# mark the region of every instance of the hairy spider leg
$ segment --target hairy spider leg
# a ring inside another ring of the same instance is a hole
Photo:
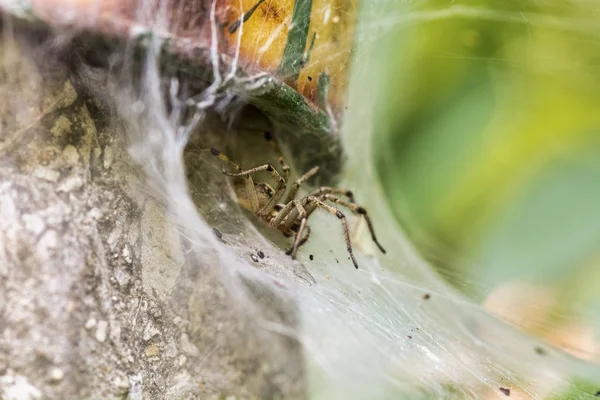
[[[282,207],[278,212],[276,216],[270,221],[270,225],[274,227],[278,227],[283,224],[285,219],[296,206],[296,205],[300,203],[296,200],[292,200],[286,204],[282,206]],[[281,204],[277,205],[281,207]],[[296,216],[293,217],[296,218]]]
[[[299,248],[307,242],[310,236],[311,232],[310,226],[307,224],[306,223],[305,229],[306,233],[305,235],[300,241],[298,245],[298,249]],[[286,250],[286,255],[290,255],[292,253],[293,249],[293,247],[290,248]]]
[[[292,200],[280,209],[277,215],[270,223],[271,226],[278,227],[283,227],[282,231],[285,232],[289,230],[297,219],[301,220],[299,229],[296,234],[293,248],[285,252],[293,258],[291,259],[295,259],[298,248],[306,242],[310,234],[310,229],[307,224],[307,220],[308,214],[300,201],[296,200]],[[302,235],[306,228],[307,232],[305,236]]]
[[[283,181],[278,181],[273,198],[259,211],[258,216],[264,216],[271,212],[277,203],[284,195],[287,188],[287,183],[290,173],[290,168],[285,159],[277,141],[269,131],[264,131],[264,139],[270,144],[281,166],[283,175]],[[290,201],[288,200],[283,203],[287,203]]]
[[[291,254],[291,258],[295,260],[298,249],[302,240],[302,235],[304,231],[307,226],[307,216],[306,211],[301,207],[303,206],[299,205],[300,208],[302,208],[302,212],[299,214],[302,215],[301,220],[300,226],[296,235],[293,248]]]
[[[286,203],[294,199],[300,187],[300,185],[309,179],[313,176],[318,172],[319,168],[318,166],[315,166],[307,172],[294,182],[291,189],[287,195],[285,201],[284,199],[284,203]]]
[[[273,209],[277,203],[283,196],[285,192],[286,186],[286,182],[276,169],[272,165],[267,163],[250,169],[241,171],[237,173],[230,173],[224,172],[227,176],[238,177],[249,176],[257,172],[266,171],[270,173],[272,177],[278,181],[277,189],[275,193],[269,200],[266,205],[256,212],[257,215],[262,217],[269,214]]]
[[[310,193],[311,196],[320,197],[326,194],[335,194],[342,195],[348,198],[350,203],[355,203],[353,192],[349,190],[345,189],[322,186]]]
[[[259,204],[257,194],[256,194],[254,181],[250,175],[244,176],[246,188],[247,196],[248,196],[251,209],[251,212],[256,213],[259,209]],[[230,164],[233,168],[239,172],[243,172],[242,166],[234,162],[221,152],[214,148],[207,149],[200,149],[200,151],[204,151],[208,152],[215,157]]]
[[[303,200],[302,205],[309,208],[307,211],[307,218],[316,208],[320,208],[325,210],[334,215],[341,220],[343,228],[345,241],[347,250],[354,265],[357,270],[358,268],[358,264],[353,253],[347,221],[345,215],[334,207],[327,204],[318,198],[314,196],[308,196]]]
[[[275,140],[270,132],[266,131],[264,135],[265,140],[270,144],[273,150],[277,157],[282,169],[283,173],[283,177],[286,182],[288,181],[290,173],[290,167],[286,162],[282,152],[276,140]]]
[[[296,259],[296,254],[303,236],[303,233],[307,225],[307,213],[300,201],[294,200],[290,202],[294,207],[294,212],[292,213],[289,212],[287,220],[283,224],[287,227],[288,223],[291,226],[296,219],[300,219],[300,226],[295,236],[293,248],[291,254],[292,259]]]
[[[355,213],[364,217],[367,223],[373,242],[377,245],[381,252],[385,254],[386,251],[381,244],[377,240],[373,225],[371,220],[365,208],[358,205],[352,202],[348,202],[335,196],[331,194],[323,194],[322,199],[333,202],[342,206],[346,207]]]

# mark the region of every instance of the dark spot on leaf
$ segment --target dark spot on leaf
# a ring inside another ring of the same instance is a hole
[[[238,28],[239,28],[240,24],[240,20],[237,20],[231,24],[228,29],[229,33],[231,34],[235,33]]]
[[[314,259],[314,257],[312,254],[310,256],[309,254],[309,258],[312,262]]]
[[[429,300],[431,297],[432,296],[428,293],[426,293],[423,295],[423,299],[425,300]]]
[[[258,249],[257,254],[262,260],[265,256],[264,253],[260,250],[259,251]]]
[[[499,387],[499,390],[506,396],[510,396],[511,392],[510,388]]]
[[[539,355],[547,355],[547,353],[545,349],[540,346],[536,346],[534,349],[535,353]]]
[[[257,257],[253,254],[250,255],[250,256],[252,260],[252,261],[257,262],[259,261]]]

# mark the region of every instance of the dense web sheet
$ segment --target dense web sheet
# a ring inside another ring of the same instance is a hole
[[[273,274],[295,297],[301,309],[302,325],[299,331],[264,320],[260,322],[265,329],[297,338],[304,347],[309,369],[312,398],[319,399],[481,399],[506,397],[544,399],[558,395],[578,379],[591,382],[600,376],[600,370],[570,356],[546,347],[503,322],[488,315],[478,306],[443,282],[413,248],[390,214],[374,173],[370,153],[372,112],[361,96],[351,92],[348,115],[357,114],[342,130],[349,157],[343,185],[353,189],[359,202],[370,210],[378,235],[389,253],[382,257],[370,242],[365,226],[356,218],[352,219],[359,270],[353,268],[345,251],[341,227],[336,219],[323,213],[311,218],[312,238],[301,250],[298,262],[294,262],[262,235],[230,199],[223,200],[223,192],[215,193],[228,182],[211,162],[201,164],[204,185],[188,185],[182,154],[192,132],[209,131],[204,112],[226,94],[217,90],[236,75],[233,71],[224,78],[218,73],[219,56],[213,51],[215,81],[198,100],[196,118],[182,126],[182,119],[173,117],[178,109],[167,112],[159,86],[161,79],[156,69],[154,55],[147,60],[143,95],[133,95],[122,87],[114,89],[116,98],[121,100],[120,112],[129,120],[133,155],[145,169],[152,185],[168,205],[174,219],[193,245],[189,251],[201,257],[208,252],[215,253],[219,262],[214,269],[232,293],[239,293],[238,301],[247,302],[238,273],[268,282]],[[404,16],[393,16],[365,25],[366,41],[376,40],[395,24],[443,18],[514,19],[520,23],[554,24],[569,30],[573,21],[519,19],[519,13],[504,13],[450,4],[446,9],[423,14],[409,12]],[[593,398],[595,393],[583,388],[572,392],[579,398]],[[255,262],[256,250],[264,252],[269,258]],[[364,79],[368,65],[355,72],[359,79]],[[190,194],[201,198],[200,214]],[[223,243],[214,235],[213,227],[223,232]],[[262,319],[259,308],[249,310]],[[577,25],[575,29],[588,30],[585,26]]]

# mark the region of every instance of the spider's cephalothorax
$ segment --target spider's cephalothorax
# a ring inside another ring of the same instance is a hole
[[[265,132],[265,138],[271,145],[279,160],[281,168],[281,173],[271,164],[267,163],[250,169],[245,169],[240,165],[235,163],[222,153],[214,148],[204,149],[212,155],[230,164],[236,172],[222,172],[229,176],[244,179],[244,186],[236,191],[240,205],[250,211],[273,227],[279,230],[287,237],[295,236],[293,247],[286,252],[295,259],[298,248],[307,242],[310,232],[307,220],[316,209],[321,208],[336,216],[342,222],[347,250],[355,267],[359,268],[352,249],[346,217],[342,212],[328,203],[333,203],[345,207],[354,213],[364,217],[373,240],[380,250],[385,253],[384,249],[377,240],[371,220],[368,215],[366,209],[356,204],[351,191],[332,187],[320,187],[303,198],[296,198],[300,185],[317,173],[319,168],[314,167],[299,178],[288,189],[287,184],[290,173],[290,169],[283,156],[278,145],[269,132]],[[252,174],[266,170],[276,181],[275,189],[266,183],[255,183]]]

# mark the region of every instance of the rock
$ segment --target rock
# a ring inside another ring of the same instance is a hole
[[[58,382],[62,380],[64,377],[65,376],[64,371],[63,371],[59,368],[52,368],[49,373],[49,379],[54,382]]]
[[[107,332],[108,322],[102,320],[98,322],[97,329],[95,335],[96,340],[97,340],[102,343],[106,340],[107,334]]]
[[[40,399],[42,395],[41,391],[30,383],[27,378],[19,375],[13,375],[9,369],[9,374],[0,376],[0,397],[4,400],[29,400]]]
[[[294,329],[297,325],[296,306],[291,298],[282,298],[269,286],[272,280],[232,274],[227,282],[220,273],[228,268],[211,252],[198,251],[210,240],[183,231],[163,199],[151,195],[153,187],[146,179],[143,159],[131,157],[128,149],[136,129],[123,126],[123,117],[111,113],[133,107],[130,100],[123,106],[100,84],[107,81],[107,69],[85,64],[86,45],[96,52],[103,48],[73,37],[74,44],[60,42],[61,54],[54,54],[54,39],[18,26],[9,36],[0,38],[0,90],[3,94],[0,118],[3,122],[0,139],[0,303],[3,310],[0,363],[4,366],[6,359],[18,374],[0,369],[0,399],[11,400],[90,398],[129,394],[128,399],[209,399],[234,394],[236,398],[306,398],[302,350],[296,341],[264,329],[261,321],[267,320]],[[228,250],[246,259],[252,234],[246,233]],[[198,210],[208,216],[205,207],[229,217],[232,209],[199,202]],[[155,128],[150,115],[127,120]],[[268,271],[296,280],[292,269]],[[229,221],[243,221],[241,213]],[[218,240],[207,227],[211,240]],[[127,378],[121,371],[134,371]],[[201,190],[221,191],[209,186]],[[9,40],[13,32],[18,41]]]
[[[160,331],[153,326],[152,323],[148,323],[145,328],[143,334],[142,339],[146,342],[150,340],[154,337],[160,335]]]

